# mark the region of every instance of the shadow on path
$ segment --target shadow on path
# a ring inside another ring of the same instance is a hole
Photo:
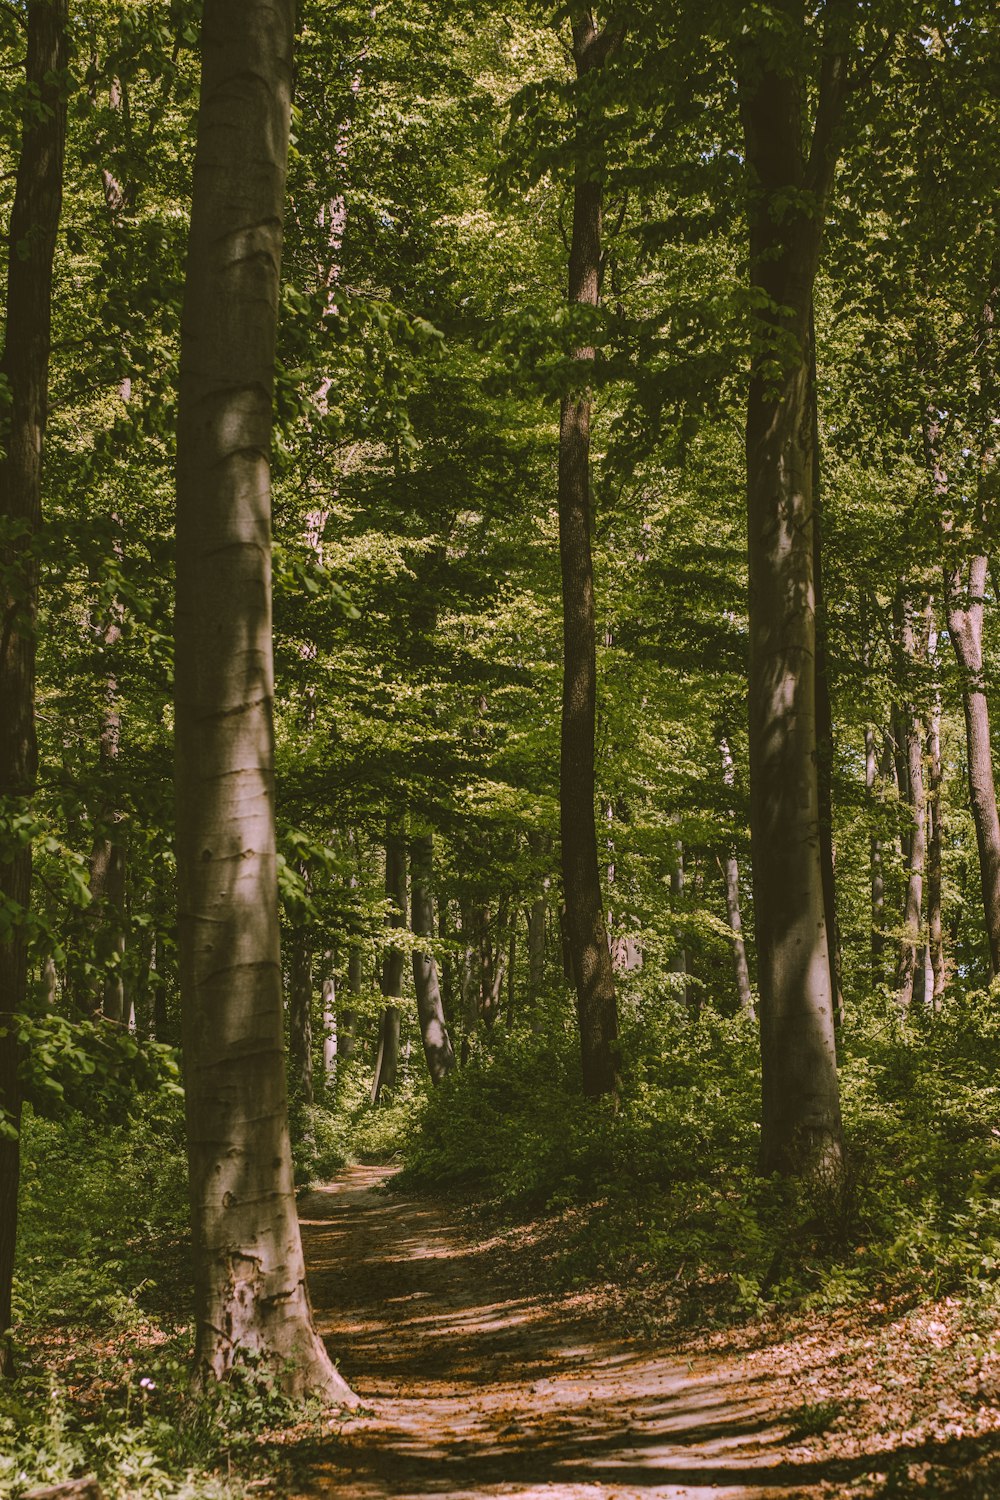
[[[651,1496],[755,1500],[836,1494],[855,1477],[879,1467],[886,1455],[822,1463],[790,1438],[789,1423],[773,1410],[766,1383],[746,1375],[736,1360],[660,1358],[651,1347],[609,1339],[568,1302],[520,1295],[503,1281],[487,1247],[471,1245],[445,1207],[378,1192],[390,1170],[356,1167],[300,1205],[316,1320],[347,1379],[373,1414],[349,1419],[337,1435],[302,1444],[298,1456],[310,1472],[302,1493],[351,1500],[436,1496],[454,1500],[483,1496],[549,1497],[553,1500],[615,1500]]]

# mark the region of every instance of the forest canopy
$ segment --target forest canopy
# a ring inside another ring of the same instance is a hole
[[[999,1263],[1000,829],[993,764],[1000,403],[1000,32],[989,0],[783,0],[487,9],[432,0],[4,0],[0,5],[0,210],[6,258],[0,372],[0,1482],[15,1496],[94,1472],[109,1495],[221,1493],[219,1422],[286,1421],[306,1403],[355,1410],[349,1335],[323,1341],[310,1302],[296,1194],[354,1164],[396,1162],[408,1193],[458,1193],[498,1223],[545,1220],[553,1237],[542,1280],[607,1289],[660,1330],[947,1296],[988,1323]],[[75,1385],[50,1337],[63,1324],[84,1341],[166,1340],[162,1434],[131,1472],[132,1394],[88,1447],[95,1393],[119,1389],[108,1364]],[[25,1415],[42,1390],[60,1388],[65,1444]]]

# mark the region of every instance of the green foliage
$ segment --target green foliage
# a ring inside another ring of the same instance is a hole
[[[991,998],[981,995],[942,1015],[901,1016],[892,1004],[874,1005],[843,1034],[842,1074],[848,1153],[844,1168],[800,1183],[756,1176],[759,1074],[755,1031],[744,1022],[704,1013],[695,1024],[679,1007],[635,1016],[625,1030],[628,1084],[618,1109],[579,1098],[575,1039],[567,1025],[505,1037],[430,1096],[418,1133],[407,1148],[406,1178],[417,1184],[461,1184],[508,1216],[540,1215],[552,1218],[554,1275],[563,1283],[602,1281],[622,1286],[641,1325],[671,1317],[693,1320],[755,1315],[766,1305],[827,1308],[867,1295],[938,1296],[958,1289],[992,1297],[1000,1271],[1000,1030]]]
[[[15,1301],[16,1317],[29,1323],[139,1321],[145,1309],[172,1305],[177,1312],[186,1308],[190,1294],[187,1252],[188,1218],[182,1107],[178,1098],[168,1096],[142,1105],[125,1123],[112,1124],[67,1112],[58,1120],[44,1119],[27,1110],[22,1127],[22,1177]]]

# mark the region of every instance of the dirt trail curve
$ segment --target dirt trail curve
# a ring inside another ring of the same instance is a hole
[[[489,1249],[472,1244],[446,1207],[378,1191],[391,1172],[382,1168],[356,1168],[305,1199],[300,1210],[316,1318],[351,1385],[375,1414],[349,1419],[338,1437],[324,1443],[305,1493],[355,1500],[435,1496],[450,1500],[495,1496],[565,1500],[618,1500],[659,1495],[688,1500],[760,1500],[837,1493],[819,1482],[832,1476],[789,1442],[788,1427],[770,1407],[767,1384],[715,1356],[692,1360],[658,1356],[650,1347],[612,1340],[568,1302],[520,1295],[505,1282]]]

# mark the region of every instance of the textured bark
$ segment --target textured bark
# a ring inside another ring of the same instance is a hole
[[[294,0],[205,0],[202,23],[202,75],[182,328],[177,471],[176,762],[179,949],[196,1307],[195,1379],[223,1380],[243,1358],[269,1363],[286,1390],[353,1402],[313,1327],[295,1203],[287,1112],[274,813],[269,462],[283,199],[289,132]]]
[[[27,801],[34,792],[37,764],[34,702],[38,571],[35,540],[41,521],[42,458],[47,414],[53,256],[61,206],[66,113],[63,71],[66,64],[67,0],[31,0],[27,8],[26,82],[44,108],[25,113],[10,226],[6,292],[6,330],[0,369],[9,393],[6,451],[0,458],[0,797],[9,807]],[[0,1117],[14,1134],[0,1133],[0,1374],[9,1367],[6,1333],[10,1324],[20,1162],[18,1137],[21,1114],[18,1043],[11,1018],[24,1008],[27,980],[24,925],[15,922],[0,945]],[[0,900],[11,909],[27,911],[31,887],[31,849],[25,846],[0,848]]]
[[[393,1002],[402,996],[405,955],[401,948],[388,947],[384,954],[380,985],[382,994],[388,1003],[384,1006],[380,1020],[378,1048],[372,1090],[372,1101],[377,1104],[384,1088],[394,1088],[398,1074],[401,1019],[399,1006]],[[406,928],[407,893],[405,837],[400,830],[388,830],[385,843],[386,893],[390,903],[389,929]]]
[[[413,947],[412,963],[418,1015],[424,1052],[431,1081],[436,1086],[455,1068],[455,1056],[445,1020],[436,962],[431,952]],[[431,892],[433,876],[433,835],[428,833],[411,839],[410,861],[411,879],[411,927],[415,937],[433,938],[434,933],[433,901]]]
[[[921,928],[926,852],[926,810],[923,769],[923,728],[920,713],[912,701],[906,701],[900,713],[905,756],[910,825],[906,845],[907,876],[902,929],[897,955],[895,981],[897,1002],[904,1010],[912,1003],[917,969],[925,945]],[[897,601],[897,623],[900,672],[904,680],[912,675],[913,666],[925,655],[916,626],[917,615],[909,600],[901,598]]]
[[[615,984],[602,905],[595,822],[596,625],[591,535],[590,443],[591,398],[583,389],[563,399],[560,418],[558,488],[564,639],[560,788],[562,863],[567,929],[581,1043],[583,1091],[592,1097],[617,1091],[619,1083],[618,1029]],[[598,306],[602,218],[602,186],[593,154],[579,154],[575,163],[568,294],[571,305]],[[601,67],[614,40],[611,32],[598,32],[590,12],[572,12],[573,52],[579,80]],[[589,345],[574,349],[580,387],[585,387],[596,350]],[[578,117],[578,128],[588,124]]]
[[[825,47],[811,144],[805,145],[804,82],[778,56],[774,33],[761,34],[745,33],[739,52],[739,97],[746,149],[751,279],[757,302],[746,433],[748,479],[751,827],[762,1050],[761,1169],[799,1172],[840,1161],[841,1125],[834,1034],[834,1011],[823,880],[817,766],[815,581],[814,577],[815,389],[811,367],[812,295],[835,160],[833,141],[843,102],[845,59]]]

